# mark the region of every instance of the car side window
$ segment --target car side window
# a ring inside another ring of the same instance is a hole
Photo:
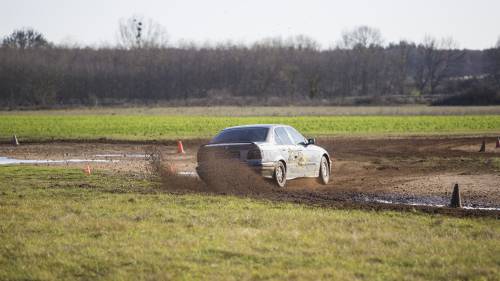
[[[292,138],[294,144],[304,144],[306,143],[306,139],[298,132],[293,128],[289,127],[288,127],[286,129],[288,133],[289,133]]]
[[[275,128],[275,136],[277,136],[276,140],[277,144],[284,145],[289,145],[293,144],[292,140],[289,137],[287,133],[283,127],[277,127],[279,128]]]
[[[284,143],[281,139],[277,133],[277,132],[278,131],[274,130],[274,135],[275,143],[279,145],[284,145]]]

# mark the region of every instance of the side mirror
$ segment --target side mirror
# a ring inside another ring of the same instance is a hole
[[[309,139],[308,140],[308,144],[307,142],[308,145],[317,143],[315,142],[315,138],[311,138]]]

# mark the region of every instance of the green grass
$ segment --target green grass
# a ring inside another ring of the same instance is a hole
[[[313,116],[291,117],[262,116],[258,117],[221,117],[193,116],[149,116],[127,115],[81,115],[77,116],[57,115],[2,115],[0,119],[0,138],[8,138],[15,134],[19,136],[21,140],[39,140],[62,139],[70,140],[83,139],[96,139],[101,138],[135,140],[155,140],[212,136],[220,130],[226,127],[244,124],[265,123],[278,123],[292,125],[308,136],[342,135],[361,134],[369,135],[386,134],[415,134],[500,133],[500,115],[434,116]]]
[[[251,280],[262,279],[319,280],[499,280],[500,273],[500,222],[493,218],[456,218],[404,212],[381,212],[354,210],[338,210],[236,197],[197,194],[180,195],[158,192],[155,184],[144,180],[98,172],[86,177],[81,170],[60,167],[0,166],[0,280],[214,280]]]

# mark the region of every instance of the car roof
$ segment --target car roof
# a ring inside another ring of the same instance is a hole
[[[243,125],[230,127],[223,129],[226,130],[234,129],[247,128],[266,128],[270,129],[276,127],[281,127],[281,126],[285,127],[289,127],[288,125],[276,124],[253,124],[249,125]]]

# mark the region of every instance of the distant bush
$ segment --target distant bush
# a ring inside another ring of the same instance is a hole
[[[462,93],[444,98],[436,101],[431,104],[434,105],[451,105],[449,106],[458,105],[500,105],[500,91],[493,90],[493,89],[487,86],[476,86],[469,89]]]

